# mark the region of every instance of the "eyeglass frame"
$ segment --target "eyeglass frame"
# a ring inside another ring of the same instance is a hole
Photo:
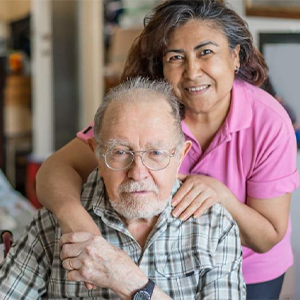
[[[152,171],[160,171],[167,168],[169,165],[171,161],[171,157],[172,159],[175,155],[177,151],[177,147],[173,148],[171,154],[169,150],[161,149],[155,149],[138,151],[128,150],[123,150],[126,152],[131,154],[132,159],[129,165],[124,168],[120,169],[116,169],[111,167],[107,162],[106,157],[107,153],[115,148],[116,147],[113,148],[108,148],[105,152],[104,154],[100,154],[100,157],[104,158],[105,165],[111,170],[114,171],[123,171],[129,168],[132,164],[136,156],[137,156],[141,157],[141,161],[144,166],[148,169]],[[169,156],[169,160],[168,164],[164,167],[159,169],[154,169],[146,165],[143,158],[145,153],[149,153],[152,151],[162,151],[167,152]],[[136,153],[141,153],[137,155]]]

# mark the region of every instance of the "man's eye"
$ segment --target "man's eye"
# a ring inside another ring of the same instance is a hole
[[[165,155],[165,151],[161,150],[152,150],[152,151],[148,153],[152,156],[160,156]]]
[[[119,149],[116,149],[112,150],[112,155],[117,156],[123,156],[128,154],[127,151]]]

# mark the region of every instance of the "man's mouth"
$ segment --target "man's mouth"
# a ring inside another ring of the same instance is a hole
[[[141,191],[131,191],[130,194],[146,194],[154,191],[143,190]]]

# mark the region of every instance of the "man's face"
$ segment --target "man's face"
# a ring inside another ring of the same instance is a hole
[[[101,139],[104,145],[103,154],[107,149],[116,148],[119,150],[125,150],[140,151],[157,149],[162,150],[168,150],[171,154],[177,145],[174,122],[170,114],[171,109],[167,102],[160,102],[153,100],[145,101],[145,93],[136,93],[130,97],[136,97],[136,101],[123,104],[114,102],[110,104],[104,116],[103,125],[101,132]],[[104,158],[99,160],[99,174],[103,178],[111,204],[118,213],[127,219],[150,218],[160,213],[165,207],[175,181],[180,163],[183,157],[185,150],[190,145],[184,145],[181,151],[180,155],[176,155],[170,159],[170,163],[165,169],[158,171],[149,170],[143,163],[140,156],[136,156],[129,168],[119,171],[115,171],[108,168],[105,164]],[[153,94],[146,96],[148,98],[158,96]]]

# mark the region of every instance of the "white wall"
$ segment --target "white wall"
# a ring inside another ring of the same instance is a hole
[[[46,0],[42,1],[38,0],[33,0],[31,14],[32,12],[32,79],[33,101],[33,155],[38,160],[42,160],[51,154],[54,150],[53,135],[53,80],[52,76],[53,72],[52,65],[52,37],[51,0]]]

